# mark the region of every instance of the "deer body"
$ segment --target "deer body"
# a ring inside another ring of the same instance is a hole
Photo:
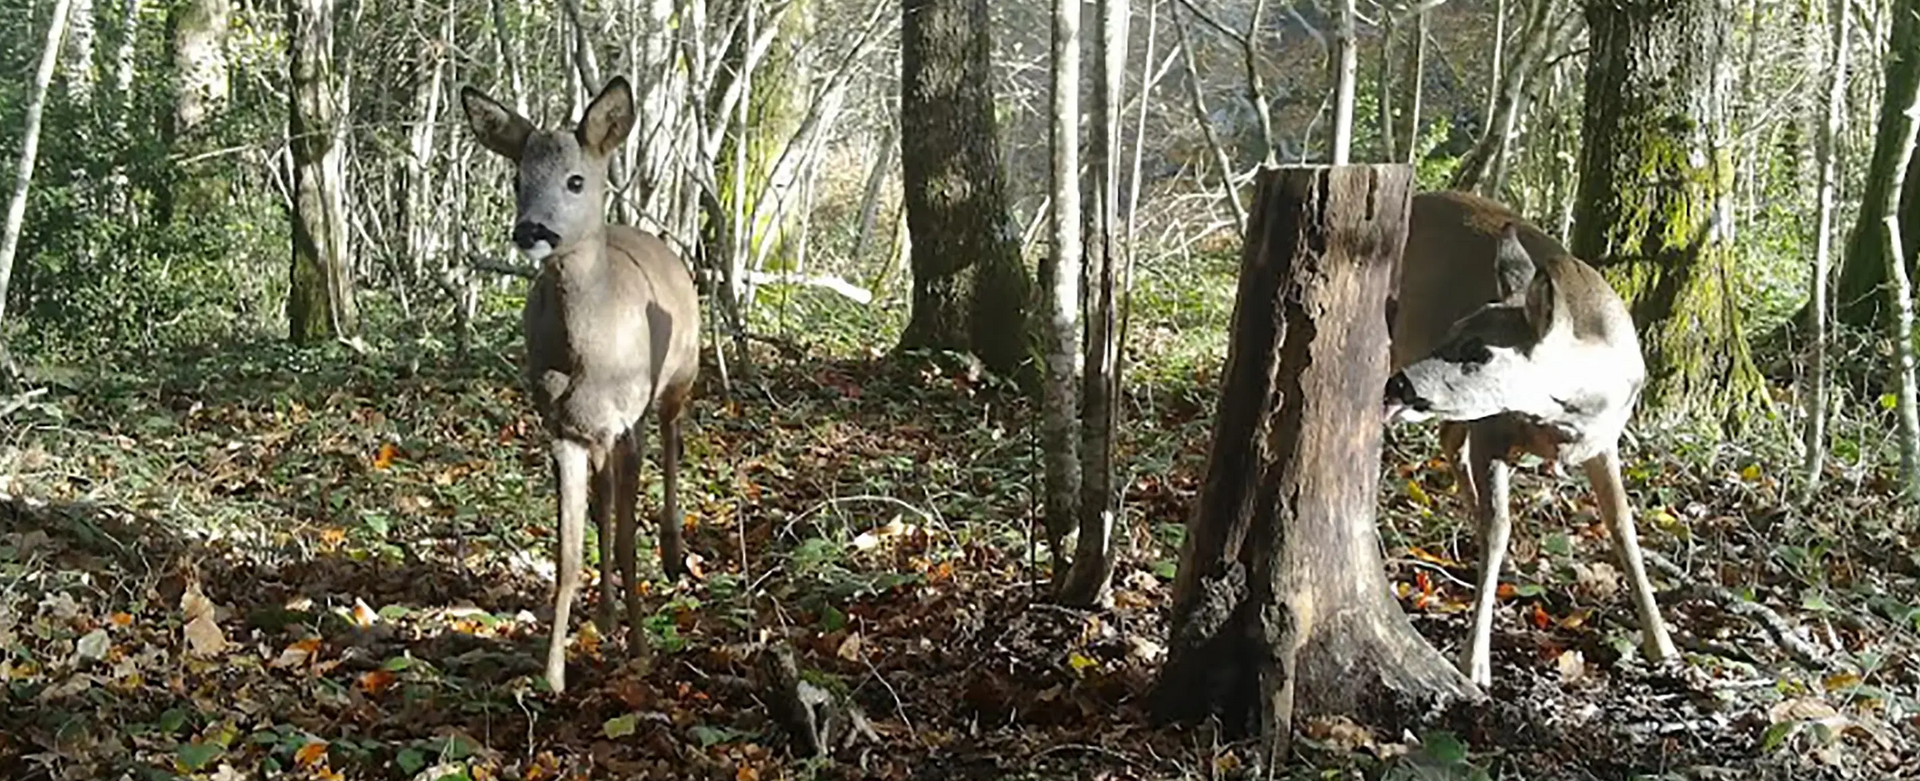
[[[604,222],[605,178],[610,155],[631,129],[634,120],[631,90],[619,76],[607,84],[572,131],[543,131],[469,86],[461,91],[469,124],[482,145],[516,163],[514,243],[541,266],[523,308],[524,380],[549,436],[558,503],[558,560],[553,623],[546,661],[546,678],[555,693],[565,690],[565,650],[572,603],[578,592],[587,518],[598,524],[601,560],[601,625],[611,634],[616,600],[608,568],[617,558],[626,598],[629,652],[639,648],[641,610],[636,589],[635,522],[640,454],[645,437],[641,422],[651,410],[660,428],[663,502],[659,531],[663,569],[671,579],[684,571],[685,559],[677,501],[677,472],[681,445],[679,428],[698,370],[698,297],[688,269],[661,239],[640,230]]]
[[[1645,569],[1621,473],[1618,444],[1646,378],[1633,321],[1623,301],[1596,270],[1568,253],[1560,244],[1498,202],[1463,192],[1428,192],[1414,196],[1392,326],[1391,376],[1385,392],[1390,422],[1440,419],[1442,445],[1477,518],[1481,552],[1472,625],[1460,662],[1476,685],[1490,684],[1490,633],[1499,575],[1510,536],[1509,462],[1529,452],[1556,464],[1577,465],[1587,474],[1633,596],[1647,658],[1660,662],[1678,656],[1660,616]]]

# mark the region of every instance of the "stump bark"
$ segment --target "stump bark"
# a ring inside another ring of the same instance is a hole
[[[1215,714],[1233,737],[1262,734],[1275,762],[1283,759],[1295,714],[1345,714],[1367,724],[1404,724],[1448,703],[1480,696],[1478,690],[1414,630],[1388,588],[1375,523],[1383,422],[1381,401],[1389,364],[1388,311],[1408,226],[1413,170],[1405,165],[1272,167],[1262,172],[1243,256],[1209,460],[1198,512],[1189,524],[1174,589],[1169,657],[1156,684],[1152,707],[1162,722],[1190,722]]]

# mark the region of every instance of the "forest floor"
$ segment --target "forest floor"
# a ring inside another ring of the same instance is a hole
[[[1142,705],[1163,652],[1165,606],[1181,531],[1202,477],[1215,384],[1208,371],[1142,372],[1121,446],[1131,542],[1109,611],[1075,611],[1047,605],[1033,528],[1039,476],[1032,410],[1009,392],[930,358],[826,358],[803,353],[762,361],[758,388],[724,397],[711,366],[687,433],[681,501],[701,576],[676,585],[644,582],[650,659],[625,663],[622,641],[582,628],[563,697],[545,690],[538,667],[547,638],[554,506],[538,428],[516,382],[504,334],[463,362],[441,352],[308,350],[265,344],[89,368],[0,419],[0,778],[103,778],[1204,779],[1249,777],[1255,751],[1201,726],[1153,726]],[[1489,701],[1404,732],[1321,718],[1304,725],[1283,778],[1860,778],[1920,778],[1920,530],[1890,508],[1883,470],[1837,464],[1820,500],[1807,506],[1786,496],[1787,455],[1674,438],[1630,442],[1628,479],[1646,546],[1674,565],[1655,579],[1687,664],[1651,669],[1636,653],[1634,620],[1583,481],[1522,469],[1515,481],[1516,548],[1503,580]],[[1462,642],[1475,546],[1429,430],[1397,430],[1383,466],[1381,528],[1390,577],[1416,627],[1451,659]],[[791,646],[804,679],[857,705],[865,723],[836,731],[832,760],[803,759],[768,714],[762,648]],[[642,511],[658,507],[660,483],[649,460]],[[591,578],[576,617],[597,614]]]

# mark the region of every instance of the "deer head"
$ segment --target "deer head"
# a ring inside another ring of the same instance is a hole
[[[632,93],[626,79],[615,76],[592,101],[573,130],[540,131],[531,122],[470,86],[461,89],[462,104],[470,127],[483,146],[517,164],[514,183],[516,214],[511,236],[515,245],[530,259],[537,261],[587,242],[599,242],[604,230],[604,204],[608,165],[612,152],[624,140],[636,121]]]

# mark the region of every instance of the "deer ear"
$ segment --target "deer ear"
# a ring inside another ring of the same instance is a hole
[[[1495,279],[1498,300],[1511,304],[1520,304],[1528,294],[1529,288],[1535,277],[1536,267],[1534,261],[1518,238],[1516,223],[1508,222],[1502,229],[1496,258]]]
[[[490,150],[517,163],[534,128],[529,121],[496,102],[472,86],[464,86],[461,91],[462,105],[470,127],[481,144]]]
[[[587,154],[597,158],[606,156],[625,139],[635,123],[633,98],[630,86],[624,77],[615,76],[591,102],[576,129],[576,139]]]

